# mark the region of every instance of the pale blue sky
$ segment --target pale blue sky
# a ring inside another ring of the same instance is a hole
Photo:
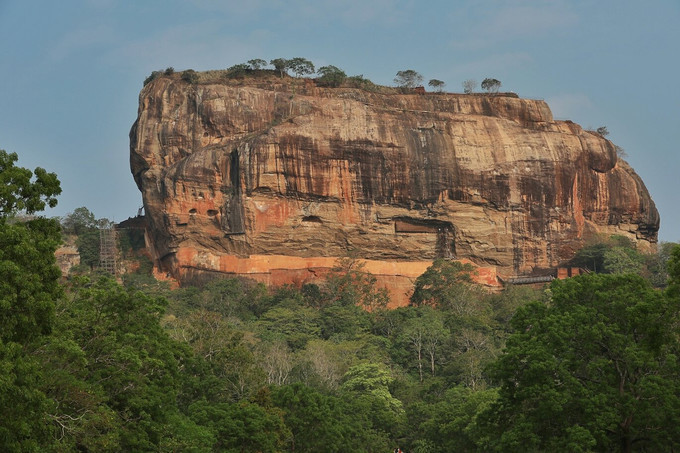
[[[462,80],[492,77],[502,80],[503,88],[524,97],[546,99],[557,119],[570,119],[586,127],[608,126],[611,141],[625,149],[630,163],[643,178],[661,213],[661,240],[680,241],[680,210],[676,209],[680,188],[680,91],[677,80],[680,73],[680,0],[466,0],[432,1],[400,0],[136,0],[0,0],[0,148],[19,154],[21,166],[41,166],[58,174],[64,190],[58,206],[47,214],[61,216],[80,206],[88,206],[96,215],[120,221],[135,215],[142,200],[129,171],[129,130],[136,117],[138,95],[145,77],[157,69],[220,69],[255,58],[305,57],[318,67],[332,63],[352,75],[361,74],[379,84],[391,85],[396,71],[413,68],[425,77],[444,80],[448,91],[461,91]]]

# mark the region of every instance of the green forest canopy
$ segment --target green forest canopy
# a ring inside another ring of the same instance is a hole
[[[62,281],[53,255],[63,233],[57,221],[38,217],[23,222],[16,216],[55,204],[60,185],[54,174],[15,167],[16,155],[0,153],[0,178],[6,181],[0,225],[0,439],[1,451],[82,451],[385,452],[397,447],[414,452],[482,451],[666,451],[679,448],[678,307],[680,300],[680,247],[668,252],[668,288],[658,289],[651,284],[655,260],[641,261],[616,238],[607,247],[584,252],[583,260],[601,260],[605,273],[593,273],[553,283],[544,290],[510,286],[500,294],[487,294],[466,277],[468,271],[455,262],[438,261],[416,282],[411,306],[386,311],[384,294],[376,290],[372,277],[348,262],[338,267],[325,284],[272,290],[244,280],[226,279],[172,291],[147,275],[126,275],[122,285],[87,268]],[[64,225],[64,234],[85,235],[97,220],[82,209]]]

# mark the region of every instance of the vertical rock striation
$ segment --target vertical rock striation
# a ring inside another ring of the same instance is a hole
[[[436,257],[466,259],[487,268],[484,278],[494,280],[492,268],[505,275],[528,274],[537,269],[554,267],[571,258],[589,234],[621,234],[647,249],[656,241],[660,217],[641,179],[617,154],[612,142],[569,121],[555,121],[546,102],[504,95],[402,94],[387,90],[382,93],[346,88],[319,88],[311,80],[267,78],[187,84],[176,77],[159,77],[141,91],[138,118],[131,130],[131,170],[143,197],[156,266],[184,282],[215,272],[252,275],[270,283],[301,283],[322,273],[338,258],[351,254],[368,261],[367,267],[401,291]]]

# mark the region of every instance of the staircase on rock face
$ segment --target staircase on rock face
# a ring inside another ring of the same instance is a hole
[[[114,276],[116,273],[116,232],[114,226],[100,227],[100,268]]]

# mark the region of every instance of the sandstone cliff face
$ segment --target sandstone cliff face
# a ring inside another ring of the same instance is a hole
[[[78,251],[76,246],[70,245],[64,245],[55,250],[55,255],[57,263],[61,271],[62,276],[67,276],[70,272],[71,268],[80,264],[80,255]]]
[[[191,85],[176,78],[158,78],[141,91],[138,118],[131,131],[131,169],[143,197],[157,266],[184,282],[204,272],[266,275],[271,283],[304,281],[349,253],[369,261],[375,272],[414,278],[436,257],[464,258],[505,275],[528,274],[534,269],[553,267],[570,258],[590,233],[622,234],[645,248],[656,241],[659,215],[640,177],[616,155],[613,143],[568,121],[555,121],[546,102],[506,96],[439,94],[379,94],[356,89],[316,87],[311,80],[263,79]]]

